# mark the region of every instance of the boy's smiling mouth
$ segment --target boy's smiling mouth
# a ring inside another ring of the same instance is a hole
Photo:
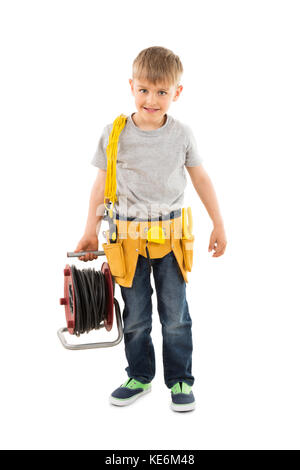
[[[152,108],[148,108],[144,107],[145,110],[151,113],[153,113],[159,110],[159,109]]]

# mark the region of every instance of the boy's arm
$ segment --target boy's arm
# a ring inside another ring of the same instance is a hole
[[[210,239],[208,251],[214,250],[216,252],[212,255],[216,257],[220,256],[224,253],[227,243],[224,226],[216,194],[212,183],[202,164],[194,167],[186,167],[194,187],[205,207],[213,223],[214,227]]]
[[[102,220],[104,213],[104,196],[106,176],[106,170],[99,169],[96,179],[93,185],[90,197],[88,215],[84,234],[74,251],[76,252],[83,251],[98,251],[98,234],[100,230]],[[93,254],[89,253],[78,258],[83,261],[90,261],[97,258],[97,256]]]
[[[90,197],[89,206],[88,216],[85,229],[85,236],[93,236],[98,235],[101,225],[102,220],[104,213],[104,195],[106,176],[106,170],[99,169],[96,179],[93,185]]]

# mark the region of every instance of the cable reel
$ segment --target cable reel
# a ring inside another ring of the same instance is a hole
[[[65,306],[65,314],[67,326],[59,329],[57,333],[62,345],[67,349],[77,350],[110,347],[114,346],[120,343],[123,337],[123,332],[121,315],[119,303],[114,296],[115,282],[107,262],[103,262],[100,272],[90,268],[81,270],[74,266],[66,265],[64,269],[64,297],[60,299],[60,305]],[[77,337],[92,330],[97,330],[104,327],[108,332],[113,328],[114,314],[115,313],[118,332],[118,336],[116,340],[108,342],[103,342],[80,344],[69,344],[65,336],[66,332]],[[79,257],[89,253],[99,256],[105,255],[104,251],[87,251],[83,252],[68,252],[67,257]]]
[[[58,330],[58,335],[64,347],[68,349],[84,349],[108,347],[117,345],[122,339],[123,333],[120,309],[118,302],[114,297],[114,281],[108,263],[103,262],[100,273],[94,270],[77,270],[75,266],[66,265],[64,272],[64,297],[60,299],[60,304],[65,306],[65,311],[67,326]],[[116,193],[117,186],[116,175],[118,144],[120,135],[125,126],[127,119],[127,115],[121,114],[114,121],[107,148],[107,171],[104,194],[104,201],[105,211],[103,219],[109,222],[109,231],[103,233],[108,243],[117,243],[117,226],[114,221],[113,210],[117,197]],[[104,327],[108,332],[112,328],[114,310],[116,317],[118,332],[118,338],[112,342],[106,342],[75,345],[68,343],[64,335],[67,331],[72,335],[80,336],[81,333],[87,333],[91,330]],[[79,257],[89,253],[101,256],[105,255],[105,251],[87,251],[78,253],[72,252],[66,254],[70,257]]]

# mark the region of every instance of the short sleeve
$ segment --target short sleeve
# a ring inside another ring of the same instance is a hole
[[[190,127],[186,125],[185,128],[186,132],[187,144],[186,151],[185,166],[188,167],[198,166],[198,165],[202,164],[203,160],[198,151],[197,144],[196,140]]]
[[[107,125],[103,130],[98,145],[97,149],[91,162],[91,164],[101,169],[106,170],[107,168],[107,158],[106,149],[108,144],[109,136],[109,130]]]

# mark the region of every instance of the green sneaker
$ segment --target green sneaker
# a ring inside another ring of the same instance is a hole
[[[143,395],[151,391],[151,383],[144,384],[134,379],[129,378],[126,382],[115,390],[110,396],[110,403],[117,406],[125,406],[130,404],[138,398]]]
[[[178,412],[186,411],[190,411],[194,409],[196,404],[192,389],[193,388],[184,382],[177,382],[171,389],[171,399],[172,397],[171,408],[175,411],[180,411]]]

